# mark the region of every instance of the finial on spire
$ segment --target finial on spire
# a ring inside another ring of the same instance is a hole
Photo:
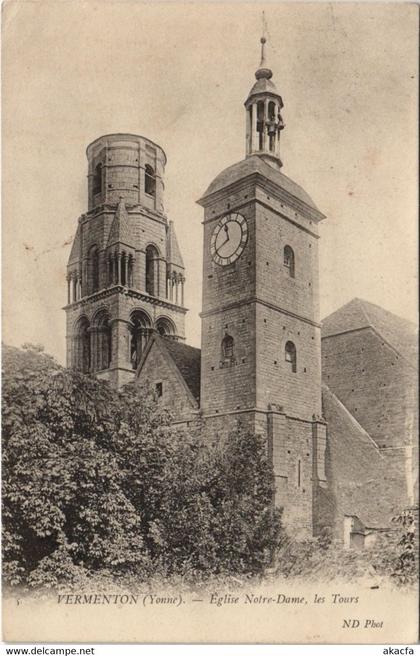
[[[266,62],[265,61],[265,47],[266,39],[263,35],[260,40],[261,46],[261,56],[260,67],[265,67]]]

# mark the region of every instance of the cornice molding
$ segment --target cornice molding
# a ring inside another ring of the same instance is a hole
[[[200,317],[203,318],[217,314],[232,309],[238,308],[242,306],[254,303],[258,303],[269,308],[313,326],[317,328],[321,328],[320,324],[306,317],[301,316],[287,310],[256,296],[254,296],[247,299],[230,303],[213,309],[205,311],[200,313]]]
[[[99,291],[83,298],[73,303],[67,305],[62,308],[65,310],[74,309],[83,307],[92,303],[109,297],[115,294],[119,294],[143,301],[153,305],[166,308],[184,314],[188,311],[188,308],[180,306],[158,297],[151,296],[146,293],[119,285],[114,285],[114,286]]]
[[[279,200],[284,202],[307,218],[317,223],[327,217],[318,210],[311,207],[304,202],[297,198],[282,187],[273,182],[257,171],[248,175],[225,186],[225,187],[199,199],[198,203],[205,207],[213,203],[221,200],[227,196],[238,191],[251,184],[257,185],[267,190],[275,197]]]

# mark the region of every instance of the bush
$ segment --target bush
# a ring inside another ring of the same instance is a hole
[[[303,578],[307,581],[330,581],[341,579],[351,582],[366,576],[383,578],[393,582],[397,586],[415,584],[417,580],[418,564],[418,554],[415,548],[414,521],[412,512],[406,511],[393,518],[394,527],[377,533],[375,541],[368,549],[345,549],[340,541],[332,541],[323,536],[299,542],[286,537],[277,553],[275,575],[287,578]]]

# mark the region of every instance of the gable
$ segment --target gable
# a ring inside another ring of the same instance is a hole
[[[163,339],[155,334],[150,340],[143,355],[136,374],[136,383],[140,385],[144,384],[148,384],[155,389],[157,385],[161,385],[161,392],[160,401],[165,408],[172,412],[175,421],[189,420],[192,414],[198,410],[198,404],[171,356],[170,356]]]

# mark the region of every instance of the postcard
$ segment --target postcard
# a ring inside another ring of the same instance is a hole
[[[2,406],[3,636],[7,642],[198,643],[414,643],[418,640],[417,205],[418,173],[418,6],[400,3],[307,3],[183,2],[11,0],[3,4],[3,369]]]

